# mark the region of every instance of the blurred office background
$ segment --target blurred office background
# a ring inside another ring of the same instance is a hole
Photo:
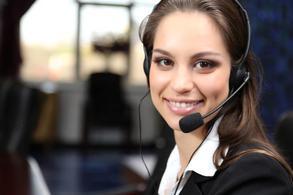
[[[147,91],[146,81],[142,66],[144,56],[138,33],[139,24],[158,0],[6,0],[0,0],[0,133],[1,159],[6,159],[4,163],[0,163],[0,177],[3,169],[16,167],[8,164],[17,160],[17,165],[24,162],[22,170],[30,167],[31,161],[27,165],[22,158],[32,157],[40,169],[39,174],[44,178],[44,182],[51,194],[139,194],[144,187],[148,177],[140,155],[140,142],[143,147],[144,159],[151,172],[155,168],[157,156],[170,140],[171,132],[158,115],[147,97],[141,105],[142,133],[140,138],[138,119],[138,103]],[[270,139],[281,147],[290,161],[290,137],[282,131],[281,135],[277,135],[282,128],[292,134],[292,117],[293,103],[293,51],[293,2],[289,0],[256,0],[252,1],[242,0],[249,13],[252,30],[252,48],[264,66],[264,84],[262,92],[261,111]],[[23,177],[29,176],[30,171],[17,171]],[[8,186],[13,184],[8,180]],[[21,183],[24,187],[28,183]],[[286,125],[280,123],[285,121]]]

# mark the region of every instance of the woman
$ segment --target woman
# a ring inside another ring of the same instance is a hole
[[[240,195],[263,194],[268,195],[293,194],[292,181],[292,171],[286,162],[275,150],[266,137],[261,120],[256,109],[258,105],[258,84],[261,80],[261,68],[249,49],[250,35],[249,22],[246,12],[237,0],[162,0],[156,6],[147,19],[140,26],[140,36],[144,46],[146,56],[144,66],[153,103],[166,122],[173,130],[176,144],[165,164],[162,172],[155,172],[148,187],[147,194],[181,194]],[[181,125],[182,119],[193,115],[193,113],[199,113],[187,120],[187,130]],[[192,124],[198,120],[201,124]]]

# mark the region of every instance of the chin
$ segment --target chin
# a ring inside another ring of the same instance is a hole
[[[165,120],[169,127],[174,130],[180,130],[181,132],[179,125],[179,120],[181,119],[174,119],[172,120]]]

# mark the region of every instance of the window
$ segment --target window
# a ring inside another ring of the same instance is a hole
[[[143,18],[151,11],[152,7],[156,1],[149,3],[149,1],[136,0],[131,10],[131,17],[132,25],[130,25],[129,14],[128,10],[122,7],[102,6],[87,4],[82,6],[80,18],[80,67],[79,74],[81,79],[86,79],[89,74],[94,71],[103,71],[107,69],[122,74],[127,74],[127,79],[129,83],[138,84],[145,84],[145,78],[142,67],[143,55],[142,46],[138,37],[138,27]],[[21,21],[21,39],[23,58],[22,79],[30,81],[52,81],[71,82],[76,80],[76,44],[78,17],[78,3],[73,0],[37,0],[24,16]],[[105,44],[109,41],[125,41],[130,34],[130,59],[122,53],[124,52],[103,52],[94,46]],[[103,1],[107,3],[125,3],[126,1],[119,1]]]

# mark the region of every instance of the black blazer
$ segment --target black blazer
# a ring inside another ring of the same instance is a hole
[[[222,170],[218,170],[213,177],[205,177],[193,172],[179,195],[293,195],[293,186],[292,179],[279,162],[264,154],[258,153],[252,153],[244,156],[228,167]],[[159,184],[165,169],[167,158],[156,171],[150,179],[148,187],[145,193],[147,195],[153,195],[158,193]]]

